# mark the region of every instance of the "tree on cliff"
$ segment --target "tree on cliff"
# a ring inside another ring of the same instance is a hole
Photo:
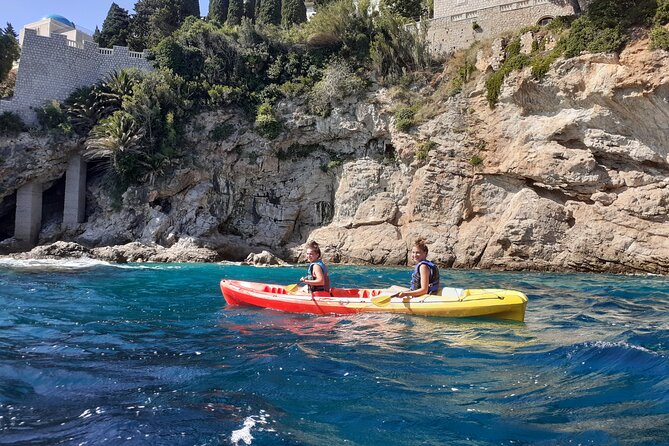
[[[314,0],[314,3],[316,11],[317,11],[324,7],[328,4],[333,2],[335,0]]]
[[[19,58],[20,52],[16,33],[10,23],[8,23],[5,29],[0,28],[0,82],[6,78],[12,67],[14,61]]]
[[[113,2],[103,23],[102,29],[96,37],[94,34],[94,40],[101,48],[110,48],[115,45],[122,46],[128,46],[129,29],[131,20],[127,10],[124,9]]]
[[[306,22],[306,7],[303,0],[283,0],[281,8],[281,22],[284,27],[288,28],[293,25]]]
[[[229,0],[210,0],[209,5],[209,9],[208,16],[209,20],[213,20],[223,24],[227,19],[229,4]]]
[[[261,0],[258,7],[257,5],[258,12],[256,16],[257,22],[261,24],[270,24],[279,25],[281,22],[281,0]]]
[[[131,27],[131,31],[128,42],[131,49],[138,51],[155,46],[161,40],[174,32],[184,21],[187,17],[192,15],[199,17],[199,4],[193,3],[193,0],[138,0],[135,6],[135,15],[132,21]]]
[[[424,16],[427,8],[426,7],[423,0],[385,0],[384,2],[391,11],[403,17],[415,20],[419,20],[421,16]]]
[[[199,0],[182,0],[182,10],[183,18],[190,16],[194,16],[198,18],[201,18],[200,11]]]
[[[247,18],[253,23],[255,23],[256,13],[256,0],[248,0],[244,2],[244,9],[245,7],[244,16]]]
[[[244,14],[244,7],[243,0],[229,0],[229,4],[227,17],[226,24],[231,25],[239,25]]]

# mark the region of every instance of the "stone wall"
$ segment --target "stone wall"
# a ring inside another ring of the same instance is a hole
[[[519,0],[515,1],[505,0],[436,0],[435,5],[434,19],[429,21],[429,36],[432,50],[438,54],[446,54],[469,46],[476,41],[497,36],[503,33],[538,24],[542,19],[574,14],[573,7],[565,0]],[[582,6],[589,2],[581,1]]]
[[[133,67],[145,70],[154,70],[151,64],[146,58],[146,53],[132,52],[125,47],[116,46],[112,49],[100,49],[97,44],[86,41],[82,48],[62,34],[52,34],[51,37],[39,36],[34,29],[25,29],[22,49],[14,95],[12,99],[0,101],[0,112],[9,111],[17,113],[29,124],[34,123],[36,118],[33,109],[52,99],[61,100],[66,99],[72,91],[79,87],[92,85],[114,71],[124,68]]]

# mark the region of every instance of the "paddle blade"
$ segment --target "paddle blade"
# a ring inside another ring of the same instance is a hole
[[[295,284],[286,285],[284,288],[288,293],[292,293],[296,292],[299,288],[300,287],[299,283]]]
[[[390,303],[391,299],[395,295],[384,295],[380,296],[376,296],[371,298],[371,302],[375,305],[380,306],[384,306]]]

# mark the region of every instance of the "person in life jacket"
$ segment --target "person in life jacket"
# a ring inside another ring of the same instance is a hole
[[[321,257],[321,252],[318,243],[314,241],[312,241],[307,244],[306,257],[309,263],[307,276],[301,278],[299,282],[306,284],[309,292],[321,291],[328,292],[330,291],[330,280],[328,270]]]
[[[418,239],[414,244],[411,251],[411,257],[416,265],[411,277],[411,281],[410,290],[397,293],[397,297],[413,297],[428,294],[436,294],[440,287],[439,270],[437,266],[426,258],[428,254],[428,248],[424,240]]]

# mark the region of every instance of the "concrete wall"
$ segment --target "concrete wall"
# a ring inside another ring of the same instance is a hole
[[[47,101],[52,99],[65,100],[72,91],[79,87],[91,85],[102,79],[115,70],[132,67],[150,71],[154,68],[145,57],[145,53],[130,52],[126,47],[115,47],[111,49],[100,49],[96,43],[86,41],[82,47],[62,34],[53,34],[49,37],[39,36],[34,29],[24,29],[23,42],[14,95],[11,101],[0,101],[0,112],[11,111],[19,114],[28,124],[35,123],[35,114],[31,108],[40,107]]]
[[[432,49],[435,53],[444,54],[467,47],[476,41],[497,36],[505,32],[517,30],[526,26],[537,25],[542,18],[574,14],[573,8],[567,0],[435,0],[434,19],[430,20],[428,34]],[[580,1],[584,8],[590,1]],[[474,23],[478,24],[478,28],[474,30]]]

